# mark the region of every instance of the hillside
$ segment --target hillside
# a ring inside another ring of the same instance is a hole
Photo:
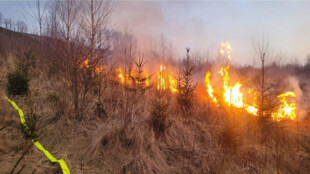
[[[158,90],[157,84],[157,73],[153,71],[151,85],[134,86],[135,82],[126,86],[118,78],[118,65],[107,62],[105,69],[110,72],[98,77],[100,85],[92,87],[84,97],[81,90],[79,98],[80,102],[80,116],[76,116],[74,98],[68,77],[62,75],[62,66],[53,60],[51,54],[58,56],[58,53],[51,50],[52,41],[48,38],[19,33],[0,28],[0,159],[1,173],[9,173],[22,155],[23,157],[15,169],[15,173],[61,173],[59,165],[48,160],[43,153],[33,146],[30,139],[25,137],[19,118],[18,113],[5,98],[6,95],[17,104],[23,111],[27,120],[35,124],[35,133],[39,142],[52,154],[58,159],[62,158],[66,162],[71,173],[180,173],[293,173],[307,174],[310,170],[310,147],[309,108],[302,106],[303,119],[297,120],[286,120],[276,121],[269,117],[254,116],[243,110],[223,104],[216,104],[208,97],[205,85],[202,80],[198,81],[192,97],[192,104],[190,109],[185,109],[179,106],[179,99],[176,94],[166,89]],[[306,68],[274,65],[266,68],[267,83],[273,84],[276,92],[287,89],[283,79],[293,75],[302,82],[297,85],[304,94],[308,93],[309,86]],[[29,92],[25,95],[8,95],[7,89],[8,79],[8,74],[18,69],[25,56],[29,50],[35,59],[35,66],[27,66],[29,82]],[[259,71],[252,67],[231,67],[233,80],[242,75],[242,80],[250,85],[254,83],[257,75],[249,73]],[[79,66],[82,74],[79,78],[98,76],[88,74],[88,63],[83,62]],[[88,82],[86,78],[81,83],[81,88],[86,90],[85,84],[97,83],[97,81]],[[209,66],[215,70],[217,65],[213,64],[200,64],[199,67]],[[303,95],[299,102],[306,104],[308,95]],[[206,68],[202,70],[196,74],[206,74]],[[274,70],[282,73],[275,75]],[[156,115],[161,116],[158,122]],[[43,45],[40,49],[40,41]]]

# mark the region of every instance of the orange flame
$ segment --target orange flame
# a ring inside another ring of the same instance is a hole
[[[89,58],[85,58],[87,59],[80,65],[80,68],[84,68],[84,67],[88,68],[92,67],[89,65],[90,61]],[[103,71],[104,70],[103,66],[101,66],[97,65],[95,68],[95,72],[99,73]]]
[[[242,108],[244,109],[249,113],[256,116],[258,112],[258,109],[256,103],[255,103],[257,98],[256,94],[253,89],[249,89],[248,93],[254,95],[253,99],[253,103],[252,105],[246,104],[243,102],[243,95],[240,91],[241,86],[242,86],[240,82],[237,82],[234,86],[230,86],[228,82],[229,82],[229,77],[228,72],[229,66],[225,67],[227,68],[220,68],[222,69],[218,72],[223,78],[223,92],[222,90],[224,102],[225,101],[229,106],[234,106],[238,108]],[[280,100],[281,104],[276,112],[273,112],[271,115],[273,119],[279,121],[284,119],[288,119],[295,120],[296,118],[296,110],[297,108],[295,103],[289,103],[287,99],[287,97],[296,97],[296,93],[290,91],[288,92],[287,92],[277,96]],[[211,85],[210,80],[210,72],[207,72],[205,79],[205,82],[207,90],[208,95],[211,97],[213,102],[217,104],[217,100],[214,96],[214,91]]]
[[[244,109],[244,110],[253,115],[258,115],[258,109],[256,103],[255,103],[257,98],[256,94],[253,89],[249,89],[248,93],[254,96],[252,105],[243,103],[243,93],[239,92],[242,85],[239,81],[233,86],[229,85],[229,74],[228,76],[229,65],[225,68],[222,67],[218,73],[223,77],[223,91],[219,90],[219,93],[223,93],[223,99],[229,106],[233,106]],[[286,97],[296,97],[295,93],[290,91],[277,96],[280,100],[281,104],[276,112],[272,113],[271,115],[273,119],[279,121],[283,119],[287,119],[296,120],[296,112],[295,112],[297,108],[295,103],[289,103]],[[218,101],[214,96],[214,91],[210,82],[210,77],[211,75],[209,71],[207,71],[205,79],[205,83],[207,90],[208,94],[214,103],[217,103]],[[221,43],[220,55],[225,56],[231,61],[231,46],[229,42]]]
[[[178,91],[177,88],[177,82],[173,76],[173,74],[172,76],[169,72],[168,75],[169,88],[172,93],[174,93]]]
[[[157,86],[157,90],[164,90],[168,89],[173,93],[177,92],[177,84],[175,79],[171,73],[167,72],[166,71],[166,67],[162,64],[161,63],[159,72],[157,74],[158,82]]]
[[[86,59],[80,66],[80,68],[87,67],[85,68],[90,68],[89,61],[89,59],[87,57]]]
[[[95,71],[99,73],[103,71],[104,67],[103,69],[103,66],[99,66],[98,68],[98,65],[95,69]]]
[[[166,90],[166,84],[163,71],[167,68],[161,64],[160,67],[160,71],[156,74],[158,74],[158,80],[157,89],[160,90]]]
[[[229,85],[229,76],[228,74],[229,66],[225,67],[227,68],[220,68],[222,69],[218,72],[223,78],[223,91],[218,92],[222,92],[223,100],[230,106],[234,106],[238,108],[242,108],[246,110],[249,113],[253,115],[257,115],[258,110],[255,103],[256,99],[256,93],[254,93],[254,96],[253,105],[249,105],[244,103],[243,100],[243,93],[241,93],[240,89],[242,85],[239,81],[233,86]],[[205,80],[205,84],[207,89],[207,92],[210,97],[214,103],[217,103],[217,100],[214,95],[214,91],[210,82],[210,77],[211,75],[209,71],[206,74]],[[254,90],[250,89],[248,93],[252,94]]]
[[[207,91],[210,97],[214,103],[217,103],[217,100],[213,94],[213,89],[210,82],[210,77],[211,75],[209,71],[208,71],[205,78],[205,84],[207,88]]]
[[[145,77],[146,81],[145,79],[145,84],[147,87],[150,86],[150,79],[148,74],[145,70],[144,72]]]
[[[118,68],[117,70],[118,76],[118,78],[121,84],[126,85],[139,85],[143,82],[139,82],[138,80],[134,81],[134,79],[130,77],[130,75],[126,73],[125,74],[122,68]],[[145,84],[146,87],[150,86],[150,79],[148,74],[145,70],[144,72]]]
[[[242,86],[240,82],[237,82],[234,86],[230,86],[228,82],[229,82],[229,78],[228,73],[229,66],[225,67],[227,68],[221,68],[221,70],[219,72],[223,78],[223,90],[224,88],[223,97],[224,99],[229,106],[233,105],[239,108],[243,107],[244,106],[243,101],[243,95],[240,91],[240,87]]]
[[[280,107],[279,107],[277,112],[273,113],[272,114],[272,118],[275,120],[279,121],[283,119],[288,119],[295,120],[296,118],[296,112],[295,112],[297,108],[295,103],[288,103],[287,97],[296,97],[296,94],[293,92],[289,91],[287,92],[277,96],[279,98],[280,98],[281,103]]]
[[[245,108],[247,112],[256,116],[257,116],[258,109],[254,106],[249,106],[251,105],[248,106]]]
[[[231,60],[231,52],[232,48],[229,42],[225,42],[227,43],[221,43],[220,55],[225,56],[227,56],[228,59]]]
[[[254,93],[253,104],[254,105],[247,105],[245,108],[247,112],[256,116],[257,116],[258,108],[257,110],[256,104],[256,102],[255,104],[257,98],[256,93],[255,93],[253,88],[250,88],[248,91],[249,95],[250,94]]]
[[[124,84],[125,84],[125,78],[123,72],[124,71],[120,68],[117,69],[118,75],[118,77],[121,83]]]

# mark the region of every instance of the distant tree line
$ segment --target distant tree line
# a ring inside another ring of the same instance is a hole
[[[18,32],[22,32],[24,33],[28,32],[28,28],[25,22],[21,20],[16,21],[16,22],[10,18],[5,18],[3,14],[0,11],[0,27],[1,27],[11,30]]]

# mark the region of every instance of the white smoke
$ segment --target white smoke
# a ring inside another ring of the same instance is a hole
[[[302,77],[299,77],[299,78],[295,76],[290,76],[284,80],[284,83],[287,84],[287,89],[292,90],[296,95],[296,100],[297,110],[298,120],[301,121],[307,117],[309,107],[307,103],[308,103],[307,100],[309,99],[309,95],[305,89],[301,89],[300,80],[302,79],[298,79]],[[308,83],[309,85],[310,83],[310,82]]]

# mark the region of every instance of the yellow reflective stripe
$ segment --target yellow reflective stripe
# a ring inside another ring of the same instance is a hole
[[[28,128],[25,122],[24,114],[23,113],[21,109],[17,106],[15,102],[11,100],[7,97],[6,96],[7,99],[12,105],[19,113],[20,118],[21,122],[24,127]]]
[[[32,141],[37,148],[42,151],[51,162],[56,162],[60,164],[63,174],[70,174],[70,172],[64,160],[62,159],[58,160],[49,153],[41,144],[37,141],[32,140]]]
[[[59,163],[62,170],[63,174],[70,174],[70,172],[64,160],[62,159],[57,160],[57,159],[50,154],[39,142],[34,139],[32,139],[32,141],[37,148],[44,153],[47,158],[52,162],[56,162]],[[29,129],[25,121],[24,115],[21,109],[17,106],[15,102],[11,100],[7,97],[6,97],[7,99],[16,110],[18,111],[22,125],[27,129]]]

